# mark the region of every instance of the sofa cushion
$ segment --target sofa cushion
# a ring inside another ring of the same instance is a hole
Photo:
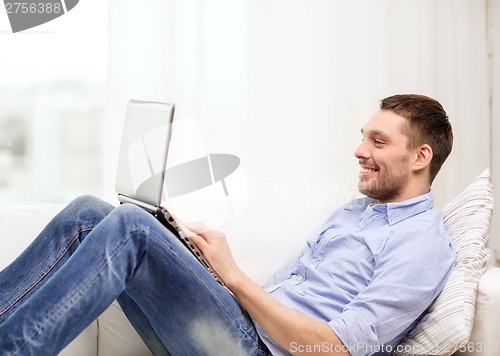
[[[411,355],[415,354],[438,355],[450,355],[464,346],[468,343],[473,324],[478,283],[485,269],[489,255],[488,242],[488,235],[493,204],[493,195],[489,170],[485,170],[468,187],[443,209],[443,215],[445,227],[452,239],[456,250],[456,264],[443,290],[420,321],[405,340],[398,346],[396,355]]]

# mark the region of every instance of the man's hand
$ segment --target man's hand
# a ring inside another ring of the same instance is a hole
[[[208,226],[201,222],[193,222],[195,223],[179,224],[179,225],[186,235],[199,250],[207,260],[225,284],[238,277],[242,273],[235,262],[226,239],[225,234],[219,231],[213,230]]]

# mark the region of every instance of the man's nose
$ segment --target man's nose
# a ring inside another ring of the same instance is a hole
[[[370,155],[367,145],[367,144],[364,139],[357,148],[354,153],[355,157],[359,159],[368,159]]]

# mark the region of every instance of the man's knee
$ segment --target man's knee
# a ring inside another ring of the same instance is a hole
[[[119,225],[126,225],[128,229],[133,228],[143,228],[148,229],[154,220],[151,214],[147,213],[145,210],[134,204],[127,203],[125,204],[121,204],[114,209],[111,213],[109,217],[111,223]]]
[[[117,214],[125,216],[136,216],[137,214],[141,214],[145,212],[143,209],[138,206],[134,204],[128,203],[124,204],[121,204],[115,209],[114,214]]]
[[[64,210],[65,213],[69,214],[73,214],[75,217],[83,215],[86,215],[90,213],[99,215],[103,217],[110,213],[114,208],[112,205],[94,196],[90,195],[83,195],[76,198],[68,204]]]
[[[76,198],[69,203],[68,206],[74,206],[83,207],[94,206],[98,204],[102,201],[98,198],[92,195],[83,195]]]

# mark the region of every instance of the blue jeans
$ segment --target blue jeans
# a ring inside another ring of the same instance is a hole
[[[0,273],[0,355],[55,355],[89,325],[117,298],[127,317],[154,355],[264,355],[269,353],[258,335],[251,319],[228,290],[217,283],[213,278],[180,242],[150,214],[133,205],[125,204],[116,208],[93,197],[87,196],[74,200],[54,218],[27,249],[11,264]]]

